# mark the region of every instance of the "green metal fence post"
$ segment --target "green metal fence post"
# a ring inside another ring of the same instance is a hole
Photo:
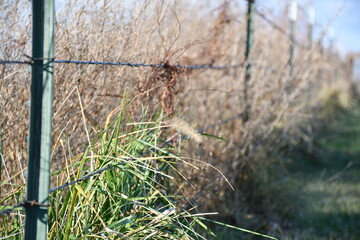
[[[253,45],[254,39],[254,16],[255,0],[248,0],[247,22],[247,28],[246,45],[245,58],[246,68],[244,84],[244,98],[245,108],[243,120],[245,122],[249,119],[250,111],[249,94],[249,90],[252,77],[252,58],[251,53]]]
[[[290,26],[290,48],[289,67],[289,73],[290,79],[292,79],[294,71],[295,53],[295,34],[296,28],[297,8],[297,2],[294,0],[292,0],[290,6],[289,12]]]
[[[2,134],[2,127],[0,123],[0,183],[2,179],[2,171],[3,155],[3,149]],[[0,195],[1,193],[1,188],[0,190]]]
[[[25,204],[26,215],[25,230],[25,240],[43,240],[47,239],[47,221],[48,209],[45,207],[48,202],[50,163],[51,135],[52,110],[53,94],[53,68],[54,46],[54,0],[32,0],[33,25],[32,38],[32,69],[31,92],[30,123],[29,149],[27,191],[27,196],[26,200],[32,204]]]

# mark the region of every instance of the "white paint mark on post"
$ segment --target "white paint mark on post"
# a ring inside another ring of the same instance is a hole
[[[314,7],[310,7],[309,10],[309,17],[308,21],[310,25],[314,25],[315,21],[315,11]]]
[[[289,12],[289,16],[290,20],[295,21],[296,21],[297,17],[297,2],[293,0],[294,1],[291,1]]]

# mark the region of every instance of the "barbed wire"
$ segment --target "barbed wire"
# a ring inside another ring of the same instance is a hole
[[[187,65],[181,64],[171,65],[166,63],[162,64],[144,63],[121,62],[101,61],[90,61],[74,60],[68,59],[70,60],[61,60],[53,59],[51,62],[59,64],[71,64],[94,65],[104,65],[121,66],[134,67],[132,68],[139,67],[164,68],[175,67],[175,68],[192,69],[206,69],[221,70],[226,69],[243,67],[245,63],[241,63],[230,65],[213,65],[209,64],[205,65]],[[28,64],[32,65],[33,61],[9,60],[0,60],[0,64]],[[35,59],[38,60],[46,60],[44,59]]]
[[[0,213],[0,217],[2,215],[9,214],[14,211],[14,210],[18,208],[23,207],[23,203],[20,203],[12,206],[8,206],[8,208],[4,210],[3,209]]]
[[[246,63],[241,63],[230,65],[188,65],[178,64],[174,65],[166,64],[150,64],[142,63],[120,62],[98,61],[91,61],[71,60],[53,60],[52,62],[60,64],[72,64],[95,65],[104,65],[121,66],[134,67],[132,68],[141,67],[163,68],[176,67],[174,68],[195,69],[206,69],[223,70],[233,68],[245,67],[250,63],[244,62]],[[0,64],[27,64],[32,65],[33,61],[10,60],[0,60]],[[263,66],[253,63],[251,63],[252,66],[257,68],[264,69],[268,69],[272,67]]]
[[[107,167],[97,170],[89,174],[79,178],[71,182],[68,182],[55,188],[49,190],[49,193],[52,193],[62,189],[70,186],[87,179],[99,174],[116,166],[123,164],[124,163],[118,163],[120,164],[112,165],[111,165]],[[128,158],[130,159],[125,159],[125,161],[128,161],[135,158]]]
[[[69,60],[55,60],[52,62],[57,63],[77,64],[94,65],[108,65],[136,67],[144,67],[161,68],[165,68],[172,67],[190,69],[223,69],[236,68],[244,66],[244,63],[240,63],[232,65],[188,65],[178,64],[174,65],[166,64],[150,64],[142,63],[120,62],[113,62],[91,61]]]
[[[27,64],[29,65],[33,64],[29,61],[13,60],[0,60],[0,64],[2,65],[9,64]]]
[[[100,174],[103,172],[119,166],[120,165],[124,164],[124,162],[119,163],[111,165],[97,170],[77,179],[73,181],[65,183],[64,184],[49,190],[49,194],[60,190],[66,188],[75,184],[83,181],[92,177]],[[242,117],[242,112],[241,114],[237,114],[228,118],[225,119],[209,125],[203,128],[198,130],[199,133],[204,133],[208,130],[231,121]],[[13,206],[9,206],[9,208],[4,210],[0,212],[0,216],[2,215],[9,214],[16,209],[22,207],[26,206],[25,205],[24,203],[20,203]],[[153,148],[151,149],[147,150],[140,154],[136,157],[133,157],[125,159],[122,161],[127,161],[136,160],[136,158],[143,156],[157,149]],[[183,136],[183,139],[189,139],[188,136]],[[165,143],[167,144],[171,143],[172,140],[170,140]],[[43,205],[41,204],[34,204],[37,205]]]

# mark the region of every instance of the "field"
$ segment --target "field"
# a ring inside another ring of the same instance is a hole
[[[255,5],[254,20],[254,39],[250,56],[245,53],[249,46],[246,3],[238,1],[201,1],[145,0],[133,2],[90,0],[86,2],[66,1],[56,4],[53,121],[51,156],[51,179],[49,201],[48,239],[78,239],[82,238],[119,239],[210,239],[216,234],[219,239],[256,239],[271,236],[281,239],[357,239],[359,226],[358,142],[360,106],[348,59],[322,43],[327,33],[326,27],[317,39],[308,39],[306,13],[299,13],[294,42],[287,32],[288,24],[285,4],[277,14],[265,6]],[[6,210],[23,201],[26,191],[30,90],[29,65],[0,64],[0,122],[2,153],[0,200],[0,210]],[[23,0],[1,1],[1,60],[29,61],[31,49],[31,2]],[[25,215],[21,207],[0,216],[0,238],[10,236],[22,240]],[[291,45],[295,47],[295,57],[288,56]]]

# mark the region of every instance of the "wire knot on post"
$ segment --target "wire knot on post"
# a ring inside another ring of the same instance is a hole
[[[30,201],[28,201],[24,200],[21,205],[22,205],[22,207],[26,208],[24,209],[36,206],[48,208],[51,206],[47,204],[45,204],[39,203],[34,200]]]

